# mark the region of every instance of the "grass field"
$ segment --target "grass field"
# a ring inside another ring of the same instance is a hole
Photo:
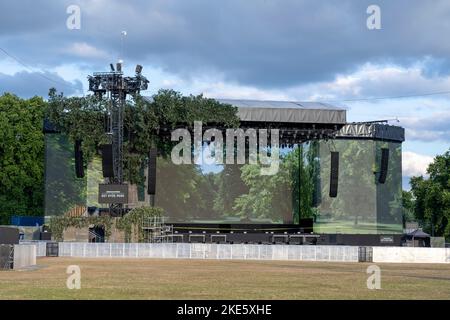
[[[106,259],[45,258],[39,258],[38,263],[39,267],[34,270],[12,271],[0,271],[0,299],[450,299],[450,265],[398,264],[377,264],[381,269],[381,290],[369,290],[365,284],[369,275],[365,272],[369,264],[361,263],[299,262],[275,261],[233,261],[201,260]],[[81,269],[81,290],[67,290],[66,285],[66,268],[70,265],[78,265]]]
[[[374,222],[372,223],[360,221],[356,226],[353,221],[349,221],[341,220],[340,221],[326,222],[314,222],[314,232],[319,234],[322,233],[332,233],[355,234],[403,234],[403,228],[401,223],[397,224],[386,224]]]

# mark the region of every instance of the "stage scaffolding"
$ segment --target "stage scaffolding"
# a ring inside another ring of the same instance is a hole
[[[0,247],[0,270],[6,270],[13,269],[14,257],[14,245],[4,244],[6,245],[1,244]]]
[[[153,216],[155,217],[147,217],[142,220],[142,227],[141,225],[143,236],[143,243],[171,243],[173,238],[173,226],[165,223],[165,218],[163,217]]]

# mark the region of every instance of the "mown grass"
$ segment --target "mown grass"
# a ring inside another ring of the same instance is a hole
[[[38,262],[39,266],[38,270],[15,271],[0,271],[0,299],[450,299],[450,265],[398,264],[377,264],[381,269],[381,290],[368,290],[366,283],[368,275],[366,271],[369,264],[361,263],[298,262],[278,261],[168,260],[146,259],[87,259],[65,258],[39,258]],[[78,265],[81,269],[81,290],[69,290],[66,286],[67,275],[66,268],[70,265]]]

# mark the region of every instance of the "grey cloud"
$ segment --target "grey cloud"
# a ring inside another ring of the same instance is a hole
[[[0,3],[0,40],[11,49],[33,63],[55,64],[55,62],[90,63],[95,67],[100,67],[108,61],[88,60],[60,51],[74,42],[85,42],[107,52],[120,54],[120,31],[126,29],[128,33],[125,50],[127,59],[159,67],[188,79],[202,73],[221,73],[230,81],[266,88],[284,88],[301,84],[331,80],[338,73],[349,73],[365,62],[388,61],[406,66],[426,56],[431,56],[441,63],[437,65],[430,65],[427,74],[447,74],[449,69],[450,46],[446,38],[450,31],[450,26],[447,22],[450,14],[450,2],[443,0],[434,1],[432,5],[420,0],[376,1],[382,11],[382,30],[370,31],[366,28],[366,7],[374,2],[370,0],[315,1],[295,0],[282,2],[271,0],[234,0],[220,2],[203,0],[180,1],[168,0],[127,2],[123,1],[30,1],[20,0]],[[65,28],[66,7],[70,4],[80,4],[82,12],[82,30],[71,31]]]
[[[425,130],[418,130],[414,129],[406,128],[406,137],[408,140],[412,140],[428,142],[439,141],[443,141],[450,142],[450,130],[445,131]]]
[[[408,119],[403,119],[401,123],[406,129],[406,138],[409,140],[432,141],[440,140],[443,141],[450,142],[450,113],[436,113],[428,117]]]
[[[58,20],[64,21],[65,6],[63,1],[59,1],[57,2],[49,0],[38,1],[30,0],[21,0],[19,1],[2,1],[0,4],[0,35],[2,38],[25,37],[30,34],[35,33],[43,35],[44,32],[51,30],[56,26]]]
[[[47,72],[43,73],[35,72],[19,72],[13,75],[8,75],[0,73],[0,95],[6,92],[10,92],[24,98],[29,98],[35,96],[35,95],[44,97],[48,97],[49,88],[54,87],[59,91],[63,91],[66,95],[79,94],[82,90],[82,85],[80,81],[77,81],[73,83],[66,81],[54,73]]]

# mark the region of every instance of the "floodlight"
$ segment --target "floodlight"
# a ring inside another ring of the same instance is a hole
[[[137,66],[136,64],[136,70],[135,68],[136,73],[140,74],[142,71],[143,67],[142,66],[138,64]]]
[[[114,66],[111,62],[110,65],[110,67],[112,72],[114,72],[115,71]]]
[[[122,64],[123,63],[119,62],[115,64],[117,65],[116,66],[117,72],[122,72]]]

